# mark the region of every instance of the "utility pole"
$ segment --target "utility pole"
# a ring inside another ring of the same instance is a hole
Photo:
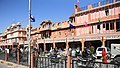
[[[28,27],[29,25],[28,29],[29,29],[28,41],[29,52],[28,57],[28,62],[29,68],[31,68],[31,0],[29,0],[29,4],[28,15],[29,17],[28,22]]]

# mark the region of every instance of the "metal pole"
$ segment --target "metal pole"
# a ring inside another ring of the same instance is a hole
[[[28,56],[29,54],[28,58],[28,62],[29,68],[31,67],[31,0],[29,0],[29,5],[28,14],[29,18],[28,23],[29,29],[29,33],[28,37],[29,35],[28,40],[29,44],[28,42],[29,49],[29,53]]]

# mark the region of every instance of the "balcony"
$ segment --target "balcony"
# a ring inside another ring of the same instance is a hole
[[[92,7],[92,8],[96,8],[100,6],[105,6],[107,4],[111,4],[115,2],[113,1],[118,2],[120,2],[120,0],[105,0],[100,2],[92,4],[91,3]],[[82,10],[83,11],[88,10],[88,6],[85,6],[80,8],[81,10],[77,12],[80,12]]]
[[[28,37],[25,35],[18,34],[18,35],[7,36],[7,39],[20,37]]]
[[[96,18],[91,20],[90,23],[95,23],[96,22],[97,23],[99,19],[101,22],[106,21],[117,19],[119,19],[119,15],[108,15],[110,16],[106,16],[101,18]]]

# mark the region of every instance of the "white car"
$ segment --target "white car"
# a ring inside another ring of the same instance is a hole
[[[107,55],[108,51],[109,50],[105,47],[98,47],[96,50],[96,54],[97,58],[100,57],[102,57],[102,50],[105,49]]]

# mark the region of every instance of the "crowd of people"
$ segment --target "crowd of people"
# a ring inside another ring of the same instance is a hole
[[[5,54],[8,61],[9,58],[15,58],[17,62],[17,52],[19,52],[20,58],[21,59],[22,59],[24,54],[26,53],[27,54],[28,53],[28,49],[24,48],[26,47],[20,46],[18,47],[20,48],[16,47],[11,47],[13,48],[9,47],[2,47],[4,48],[0,47],[0,53]]]
[[[82,51],[80,47],[74,48],[69,48],[69,49],[71,53],[71,57],[75,58],[79,55],[80,55],[87,58],[88,55],[90,54],[94,54],[95,53],[94,48],[95,47],[91,46],[89,47],[85,47],[83,51]],[[67,50],[64,50],[60,48],[56,49],[58,48],[52,48],[51,46],[50,52],[49,50],[48,56],[53,55],[57,57],[58,54],[62,54],[62,55],[67,56]],[[64,52],[65,53],[63,53],[63,52]]]

